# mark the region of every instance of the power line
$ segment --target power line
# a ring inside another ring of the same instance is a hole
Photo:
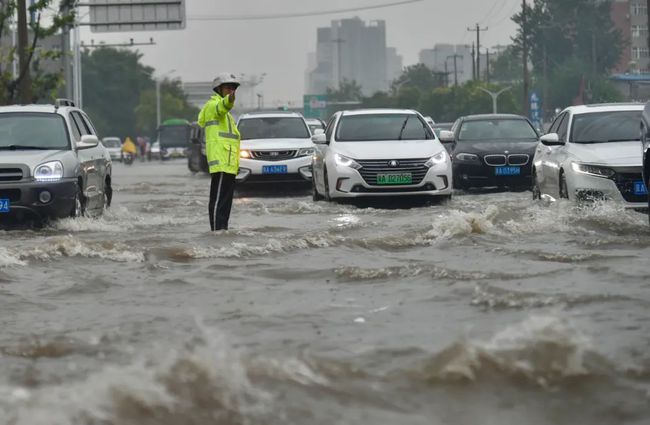
[[[237,21],[260,20],[267,20],[293,18],[319,16],[336,14],[377,9],[391,7],[415,3],[425,1],[423,0],[404,0],[402,1],[382,4],[369,6],[362,6],[344,9],[337,9],[317,11],[279,14],[255,15],[207,15],[198,15],[188,16],[186,20],[195,21]]]
[[[477,22],[482,23],[483,23],[494,13],[497,6],[498,5],[500,5],[499,9],[495,11],[498,14],[501,10],[505,4],[506,0],[502,0],[500,4],[495,1],[492,5],[492,6],[487,13],[482,19]]]

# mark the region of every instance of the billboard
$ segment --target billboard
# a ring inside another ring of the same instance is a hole
[[[142,31],[175,30],[185,29],[185,0],[90,0],[90,26],[92,32],[119,32]]]

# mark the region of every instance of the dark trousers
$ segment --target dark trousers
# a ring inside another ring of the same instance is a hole
[[[236,176],[233,174],[220,172],[211,174],[211,182],[209,206],[209,214],[210,226],[212,231],[219,230],[227,230],[230,216],[234,193]]]

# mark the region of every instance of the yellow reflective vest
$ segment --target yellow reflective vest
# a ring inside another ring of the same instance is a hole
[[[198,124],[205,129],[206,151],[206,155],[210,173],[223,172],[236,175],[239,171],[240,143],[240,135],[235,122],[230,112],[234,104],[229,101],[230,97],[225,97],[215,94],[204,106],[199,114],[198,120]]]

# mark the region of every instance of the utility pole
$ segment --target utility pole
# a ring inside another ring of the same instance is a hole
[[[528,36],[527,19],[526,0],[522,0],[522,42],[523,46],[522,50],[523,64],[523,102],[522,104],[525,117],[528,116],[529,112],[528,97],[529,86],[528,77],[528,42],[527,38]]]
[[[493,114],[497,114],[498,109],[497,102],[499,96],[506,91],[511,89],[511,87],[509,86],[504,88],[497,92],[493,92],[482,87],[479,87],[479,89],[491,96],[493,103]]]
[[[489,83],[490,83],[490,53],[488,48],[486,48],[486,82]]]
[[[467,28],[468,31],[472,32],[476,32],[476,50],[477,54],[476,59],[476,79],[480,80],[481,79],[480,70],[480,46],[481,48],[480,39],[480,33],[483,31],[487,31],[489,27],[481,28],[480,27],[478,23],[477,23],[474,29],[472,28]]]
[[[472,52],[471,50],[472,58],[472,68],[473,66],[472,73],[472,79],[475,80],[476,80],[476,56],[474,43],[472,43]]]
[[[648,36],[647,43],[648,43],[647,47],[650,48],[650,0],[647,0],[647,9],[648,27]]]
[[[27,47],[29,42],[28,36],[26,2],[25,0],[17,0],[18,50],[19,63],[18,72],[18,101],[23,104],[28,104],[32,103],[31,82],[29,68]]]
[[[455,55],[451,55],[447,56],[446,60],[450,59],[448,58],[453,58],[454,60],[454,85],[457,86],[458,86],[458,73],[457,62],[457,58],[462,58],[462,56],[457,54],[453,54]]]
[[[62,41],[61,45],[62,47],[62,56],[61,56],[63,72],[65,92],[65,99],[73,99],[73,83],[70,49],[71,51],[70,40],[70,26],[68,25],[63,26],[61,35]],[[68,7],[66,2],[62,2],[61,13],[64,16],[68,16],[70,12],[70,8]]]

